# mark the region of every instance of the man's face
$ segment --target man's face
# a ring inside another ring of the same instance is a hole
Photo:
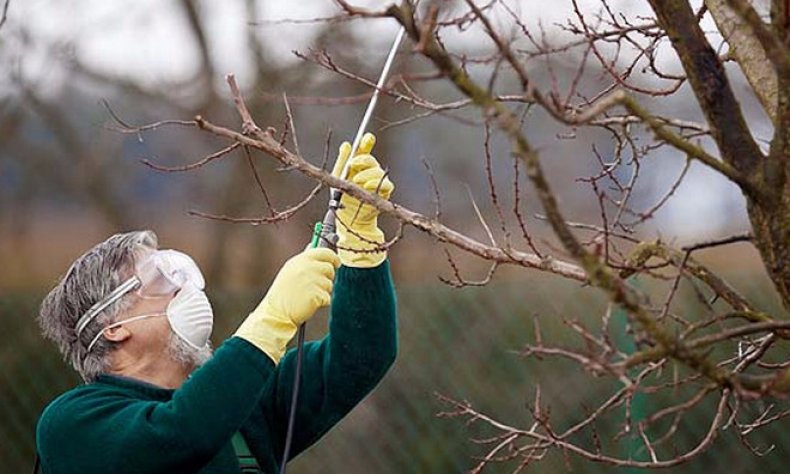
[[[143,315],[153,315],[124,324],[131,336],[123,342],[126,350],[138,357],[147,359],[165,357],[177,362],[190,371],[201,365],[211,356],[211,348],[196,349],[188,344],[173,332],[166,315],[168,305],[178,292],[176,291],[171,294],[153,297],[142,297],[136,296],[132,305],[125,313],[119,316],[118,321],[121,321]]]
[[[143,298],[135,295],[133,304],[126,312],[118,317],[118,322],[142,315],[156,315],[151,317],[128,322],[124,325],[131,335],[124,343],[127,350],[135,354],[146,355],[165,354],[171,337],[172,331],[166,317],[166,310],[169,303],[176,294],[153,297],[147,297]]]

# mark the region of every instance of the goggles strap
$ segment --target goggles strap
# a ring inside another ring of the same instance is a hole
[[[75,327],[77,338],[81,333],[90,322],[99,314],[126,294],[139,286],[141,282],[137,276],[132,276],[116,288],[106,297],[92,306],[77,322]]]

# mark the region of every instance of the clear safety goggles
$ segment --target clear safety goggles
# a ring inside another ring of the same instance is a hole
[[[202,290],[205,286],[205,280],[197,265],[192,258],[181,252],[174,250],[157,250],[144,259],[136,266],[134,275],[122,283],[106,297],[95,304],[78,320],[75,329],[78,337],[88,324],[99,314],[122,297],[133,291],[142,298],[155,298],[171,295],[188,284]]]

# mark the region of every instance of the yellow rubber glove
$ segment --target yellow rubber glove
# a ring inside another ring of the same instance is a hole
[[[283,356],[287,345],[297,331],[298,326],[312,317],[317,309],[329,305],[336,270],[340,264],[340,259],[332,250],[324,248],[310,248],[289,259],[283,266],[274,280],[266,295],[255,310],[251,313],[236,331],[235,335],[248,341],[264,352],[277,364]]]
[[[341,199],[342,207],[337,213],[338,251],[342,264],[349,267],[366,268],[378,266],[386,259],[386,251],[370,252],[385,242],[384,234],[377,226],[378,209],[366,204],[360,208],[360,201],[345,193]],[[363,137],[356,155],[350,160],[346,179],[372,193],[377,193],[384,199],[389,199],[394,189],[394,184],[385,176],[385,172],[374,157],[370,153],[376,141],[374,134],[366,133]],[[339,178],[351,152],[351,144],[345,141],[340,147],[338,157],[332,173]]]

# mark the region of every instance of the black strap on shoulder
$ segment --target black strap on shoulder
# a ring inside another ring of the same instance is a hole
[[[261,469],[257,460],[252,453],[242,434],[240,432],[236,432],[232,439],[232,444],[237,458],[243,474],[261,474],[264,472]]]
[[[33,469],[32,474],[41,474],[40,458],[37,452],[36,453],[35,461]]]

